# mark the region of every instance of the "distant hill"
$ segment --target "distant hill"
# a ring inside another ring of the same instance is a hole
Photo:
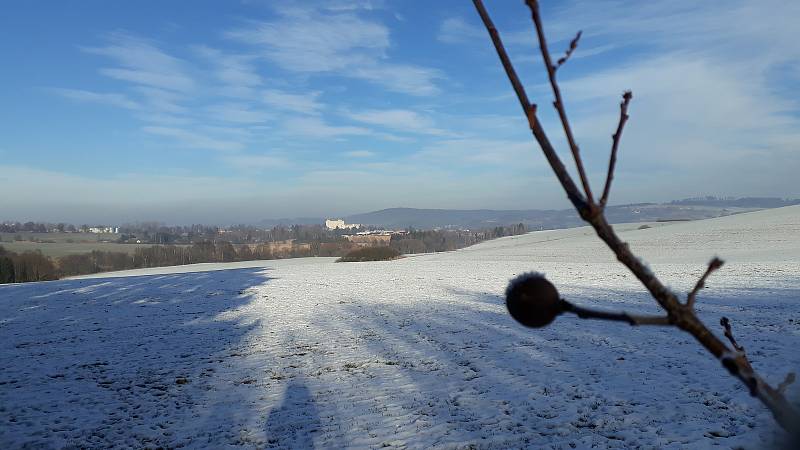
[[[444,228],[475,229],[522,223],[533,229],[551,229],[566,228],[584,225],[573,209],[557,210],[458,210],[402,208],[390,208],[383,210],[344,217],[348,223],[358,223],[391,229],[404,229],[410,227],[421,229]],[[800,204],[800,200],[787,200],[776,198],[759,198],[721,199],[713,197],[679,200],[664,204],[652,203],[643,203],[608,207],[606,212],[610,223],[667,221],[682,220],[694,220],[724,216],[749,211]]]
[[[347,223],[356,223],[390,229],[405,229],[411,227],[419,229],[449,228],[462,229],[476,229],[522,223],[533,229],[555,229],[579,226],[584,224],[573,209],[555,210],[492,210],[486,209],[464,210],[404,208],[391,208],[343,217]],[[611,223],[668,221],[679,220],[694,220],[724,216],[749,211],[796,205],[800,205],[800,199],[786,199],[769,197],[719,198],[710,196],[677,200],[666,203],[642,203],[607,207],[607,216]],[[307,225],[324,223],[325,218],[302,217],[298,218],[268,219],[260,221],[257,225],[268,228],[280,225],[289,226],[295,224]]]
[[[775,208],[796,205],[800,205],[800,199],[787,199],[771,197],[720,198],[711,196],[699,197],[672,201],[670,204],[727,207],[756,208],[763,209]]]
[[[348,223],[358,223],[393,229],[402,229],[410,227],[421,229],[444,228],[462,228],[473,229],[491,227],[518,223],[547,225],[550,229],[562,224],[577,222],[571,221],[566,211],[550,210],[457,210],[435,209],[391,208],[373,212],[344,217]]]

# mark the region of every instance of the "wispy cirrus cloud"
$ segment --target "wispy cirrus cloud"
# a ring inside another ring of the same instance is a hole
[[[345,152],[345,156],[352,158],[370,158],[375,156],[376,154],[375,152],[366,150],[355,150],[351,151]]]
[[[193,47],[194,52],[198,55],[208,64],[212,65],[212,74],[222,85],[220,92],[223,95],[240,98],[250,98],[257,95],[256,89],[262,84],[262,80],[253,63],[255,58],[253,55],[230,54],[204,45],[198,45]]]
[[[293,117],[284,121],[284,130],[289,134],[306,138],[337,138],[347,136],[365,136],[375,134],[372,130],[363,127],[344,125],[332,125],[316,117]]]
[[[164,52],[149,41],[126,33],[118,32],[108,35],[109,44],[102,47],[82,47],[83,51],[107,57],[115,61],[120,66],[100,69],[100,73],[112,78],[144,86],[177,91],[190,91],[196,86],[193,78],[187,74],[183,61]]]
[[[148,109],[154,112],[164,114],[184,114],[188,109],[180,104],[186,101],[185,95],[176,92],[148,86],[136,86],[131,89],[140,94],[142,98],[142,102],[147,105]]]
[[[375,10],[384,8],[386,3],[384,0],[326,0],[320,3],[320,6],[327,10],[334,11],[342,11],[367,10]]]
[[[323,16],[311,10],[291,10],[282,12],[281,18],[273,21],[251,22],[248,26],[225,33],[229,38],[249,44],[256,45],[262,54],[284,69],[296,72],[325,72],[338,71],[370,62],[385,55],[385,51],[389,46],[389,30],[381,24],[364,20],[351,13],[342,13],[329,16]]]
[[[192,53],[201,59],[194,61],[178,58],[160,49],[155,42],[126,33],[116,32],[106,36],[107,45],[81,48],[85,52],[106,57],[119,66],[99,69],[99,73],[122,82],[126,93],[108,93],[104,94],[72,89],[56,89],[57,93],[72,100],[97,102],[134,111],[134,116],[148,124],[141,128],[144,133],[165,138],[181,147],[231,152],[246,149],[249,133],[245,127],[264,124],[274,117],[260,108],[261,103],[233,102],[224,99],[233,92],[242,93],[242,88],[256,89],[262,81],[249,64],[252,58],[240,55],[232,55],[204,46],[189,47]],[[200,77],[198,66],[210,64],[212,77]],[[239,129],[212,126],[213,122],[225,122],[240,126]]]
[[[388,57],[392,44],[389,28],[379,21],[362,17],[362,12],[380,8],[380,4],[343,1],[339,3],[323,2],[312,8],[305,3],[288,3],[275,6],[276,16],[270,20],[247,22],[238,28],[224,33],[228,39],[245,44],[239,50],[204,44],[167,48],[161,43],[126,32],[115,32],[104,35],[104,44],[80,47],[85,53],[104,57],[113,64],[99,67],[98,73],[121,83],[120,92],[104,94],[83,90],[63,90],[60,95],[76,100],[97,102],[134,111],[133,116],[146,123],[141,129],[146,134],[162,137],[180,147],[246,153],[253,143],[252,134],[257,128],[270,129],[281,126],[277,133],[310,142],[334,138],[338,141],[367,136],[388,141],[402,141],[408,139],[391,134],[387,130],[424,135],[438,135],[442,133],[431,120],[411,111],[371,111],[372,118],[361,113],[345,114],[338,112],[334,121],[317,117],[327,106],[321,99],[326,92],[306,86],[313,83],[262,76],[259,69],[271,65],[293,73],[308,75],[333,75],[364,81],[392,92],[423,96],[441,92],[436,82],[444,75],[437,69],[399,62]],[[214,127],[221,124],[242,133],[215,132]]]
[[[210,117],[219,120],[230,122],[245,124],[254,124],[265,123],[274,118],[274,115],[264,111],[256,109],[245,103],[222,103],[208,107]]]
[[[412,159],[417,161],[422,160],[435,161],[441,164],[462,165],[468,165],[480,167],[494,166],[517,170],[521,167],[531,168],[536,167],[542,167],[540,160],[534,157],[534,144],[528,140],[492,139],[479,138],[458,138],[439,140],[426,145],[419,151],[412,155]]]
[[[486,29],[475,19],[469,21],[459,16],[445,18],[440,25],[436,37],[438,41],[447,44],[460,44],[477,43],[483,46],[487,44],[488,35]],[[535,37],[531,29],[521,29],[509,30],[505,29],[500,32],[504,44],[509,45],[530,45]],[[491,48],[490,44],[487,48]]]
[[[481,40],[485,40],[486,36],[486,31],[475,25],[467,23],[462,17],[448,17],[441,22],[436,39],[441,42],[449,44],[459,44],[472,41]]]
[[[800,3],[777,0],[765,0],[757,3],[741,0],[704,4],[699,9],[697,3],[687,0],[680,0],[669,2],[648,2],[640,4],[635,8],[614,0],[601,0],[594,2],[562,3],[553,12],[550,28],[554,34],[572,35],[579,29],[583,29],[588,40],[601,38],[613,40],[617,45],[646,45],[669,51],[680,48],[694,52],[741,58],[752,57],[769,59],[796,60],[800,50],[795,43],[799,33],[794,25],[800,12]]]
[[[353,77],[360,78],[381,86],[391,91],[418,96],[431,96],[441,93],[436,81],[446,78],[440,70],[405,64],[372,63],[353,69],[351,73]]]
[[[222,151],[231,151],[242,150],[244,147],[243,143],[237,140],[230,140],[214,138],[205,134],[174,127],[152,126],[146,126],[141,129],[147,133],[169,138],[186,147]]]
[[[251,22],[244,26],[226,33],[228,38],[254,46],[265,57],[287,71],[305,73],[333,73],[340,76],[361,79],[381,86],[389,90],[419,96],[437,94],[440,90],[435,81],[444,77],[440,70],[408,64],[387,62],[386,57],[391,43],[389,29],[383,24],[367,20],[348,10],[323,15],[313,9],[286,8],[278,11],[279,17],[271,21]]]
[[[441,23],[436,37],[439,42],[455,45],[473,44],[482,48],[487,52],[491,52],[491,46],[487,44],[488,35],[486,29],[476,20],[469,21],[461,17],[446,17]],[[535,48],[537,42],[532,26],[513,29],[504,29],[500,32],[503,43],[508,46],[527,50],[513,58],[517,62],[539,63],[540,57]],[[587,39],[583,40],[577,52],[572,55],[570,59],[578,59],[598,55],[617,48],[617,44],[587,44]],[[583,28],[569,29],[565,32],[561,31],[566,27],[559,27],[560,33],[554,34],[548,25],[549,44],[553,52],[562,50],[562,46],[566,49],[566,42],[574,37],[576,31]],[[595,23],[591,21],[587,23]]]
[[[185,77],[175,74],[150,72],[139,70],[120,68],[106,68],[99,71],[109,77],[124,81],[127,81],[136,84],[180,91],[190,91],[194,85],[191,78]]]
[[[436,135],[444,135],[448,133],[444,130],[436,127],[434,122],[430,117],[424,116],[412,110],[398,109],[386,109],[384,110],[374,109],[358,111],[343,111],[344,116],[361,123],[378,126],[397,131],[419,134]]]
[[[260,172],[273,169],[284,169],[292,163],[285,157],[273,155],[238,155],[224,158],[224,162],[235,168],[247,172]]]
[[[51,88],[50,91],[68,99],[80,102],[85,102],[103,104],[133,110],[137,110],[142,107],[138,102],[131,100],[127,95],[116,93],[103,93],[77,89]]]
[[[291,93],[275,89],[268,89],[261,92],[261,98],[264,103],[276,109],[304,114],[316,114],[325,106],[318,101],[322,91],[312,91],[301,94]]]

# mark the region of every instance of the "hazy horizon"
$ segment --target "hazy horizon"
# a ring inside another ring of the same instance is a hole
[[[88,2],[79,9],[65,2],[5,4],[0,24],[8,39],[0,39],[0,54],[5,55],[0,86],[0,220],[111,223],[154,220],[169,223],[251,223],[266,219],[343,216],[394,207],[457,209],[566,209],[568,202],[532,138],[488,38],[469,2],[433,4],[419,2],[342,0],[330,2],[238,2],[185,4]],[[661,202],[700,195],[800,198],[800,106],[795,94],[800,86],[800,29],[795,26],[800,4],[735,2],[698,3],[684,1],[628,5],[613,1],[544,3],[543,11],[553,53],[560,54],[578,29],[584,35],[572,60],[558,72],[571,119],[594,185],[603,182],[621,92],[631,88],[634,94],[611,199],[611,203]],[[517,2],[490,2],[489,6],[553,142],[564,151],[529,18]]]
[[[315,214],[291,216],[271,216],[267,215],[253,219],[229,220],[229,216],[223,214],[221,219],[203,221],[207,211],[203,210],[198,211],[195,216],[198,220],[176,221],[165,220],[160,217],[136,216],[131,213],[122,213],[116,214],[109,212],[104,216],[105,220],[94,220],[92,216],[75,216],[75,220],[63,220],[59,218],[52,218],[44,212],[40,218],[30,217],[0,217],[0,223],[7,222],[16,222],[23,223],[28,221],[48,223],[61,223],[77,225],[85,224],[92,225],[111,225],[115,226],[127,224],[159,223],[171,226],[184,226],[196,224],[215,226],[228,226],[241,224],[248,225],[261,225],[281,221],[289,221],[293,223],[304,223],[311,219],[321,221],[327,218],[343,218],[374,213],[389,210],[408,209],[418,211],[451,211],[455,212],[472,211],[561,211],[577,214],[570,205],[559,208],[419,208],[411,206],[392,206],[372,210],[356,211],[342,214],[338,213],[313,215]],[[661,204],[668,205],[674,201],[696,200],[706,195],[682,199],[672,199],[661,202],[650,202],[646,201],[621,204],[610,204],[609,207],[642,204]],[[761,202],[760,206],[756,206],[757,201],[746,208],[773,208],[778,206]],[[740,198],[729,197],[728,200],[739,200],[743,198],[755,199],[754,195]],[[769,199],[777,198],[790,201],[800,201],[800,199],[769,197]],[[223,211],[235,211],[238,205],[228,205],[230,209]],[[75,212],[64,214],[70,218]]]

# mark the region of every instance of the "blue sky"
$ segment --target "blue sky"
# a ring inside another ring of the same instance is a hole
[[[568,204],[531,137],[489,41],[469,1],[252,1],[177,2],[39,1],[4,2],[0,9],[0,219],[117,223],[136,220],[219,223],[250,222],[264,218],[343,215],[394,206],[478,209],[568,208]],[[797,93],[800,87],[800,5],[796,2],[694,1],[634,2],[603,1],[543,2],[545,23],[553,53],[560,54],[578,29],[585,32],[574,57],[559,73],[567,105],[596,190],[602,182],[621,92],[632,88],[634,95],[611,203],[667,200],[699,195],[800,197],[800,119]],[[489,0],[485,2],[554,141],[564,148],[524,2]]]

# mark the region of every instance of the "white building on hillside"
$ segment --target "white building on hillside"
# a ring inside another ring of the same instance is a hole
[[[111,234],[118,234],[119,232],[119,227],[91,227],[87,230],[91,233],[100,234],[106,233]]]
[[[344,220],[340,219],[326,219],[325,224],[326,228],[331,230],[340,229],[354,229],[361,228],[361,224],[346,224]]]

